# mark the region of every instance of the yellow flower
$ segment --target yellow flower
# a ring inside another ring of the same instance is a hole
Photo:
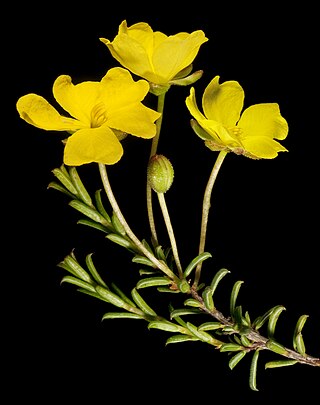
[[[147,80],[151,83],[159,85],[166,85],[173,79],[183,70],[191,65],[197,54],[201,45],[208,40],[205,36],[204,32],[200,30],[192,32],[191,34],[183,32],[169,36],[157,31],[153,32],[152,28],[147,23],[141,22],[128,27],[125,20],[120,24],[118,34],[112,42],[104,38],[99,38],[108,48],[114,58],[123,66],[135,74]]]
[[[71,166],[77,166],[92,162],[96,162],[111,165],[119,161],[123,154],[123,149],[120,141],[128,133],[135,136],[145,138],[153,138],[156,133],[155,121],[160,117],[159,113],[144,106],[141,102],[149,91],[149,83],[144,80],[134,81],[127,70],[117,67],[109,70],[100,82],[96,81],[87,81],[74,85],[70,76],[61,74],[55,81],[53,87],[53,94],[57,102],[71,117],[62,115],[46,100],[37,94],[28,94],[20,98],[17,103],[17,109],[21,118],[31,125],[45,130],[60,131],[67,131],[72,134],[66,139],[64,151],[64,164]]]
[[[229,81],[219,84],[219,76],[215,76],[203,93],[202,101],[203,115],[199,110],[197,106],[194,87],[190,89],[190,94],[186,99],[186,104],[196,123],[193,120],[193,128],[200,137],[205,140],[205,144],[212,150],[227,150],[256,159],[262,158],[267,159],[275,158],[279,152],[288,150],[274,139],[282,140],[286,138],[288,133],[288,125],[286,120],[281,115],[278,103],[265,103],[253,105],[249,107],[242,112],[244,100],[244,91],[238,82],[234,81]]]

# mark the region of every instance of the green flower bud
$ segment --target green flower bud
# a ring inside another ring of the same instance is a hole
[[[174,176],[174,172],[173,167],[171,163],[164,155],[157,155],[152,156],[149,162],[147,172],[147,176],[148,182],[151,187],[155,192],[160,193],[164,193],[169,190],[172,184]]]

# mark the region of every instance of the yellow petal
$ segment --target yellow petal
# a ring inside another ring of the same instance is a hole
[[[68,112],[71,116],[76,118],[83,123],[85,127],[90,127],[90,115],[93,108],[96,104],[100,93],[99,92],[101,86],[99,82],[87,81],[74,85],[70,76],[66,75],[60,75],[55,81],[53,87],[53,93],[55,98],[64,110]]]
[[[243,106],[244,98],[244,91],[238,82],[234,81],[227,81],[219,85],[219,76],[215,76],[206,88],[203,94],[202,103],[205,116],[209,119],[219,122],[228,128],[235,126],[240,117]]]
[[[240,138],[255,137],[267,137],[273,139],[273,138],[281,140],[286,139],[288,132],[288,125],[286,120],[281,116],[279,106],[277,103],[267,103],[263,104],[258,104],[251,106],[244,111],[239,121],[238,126],[244,131]]]
[[[143,80],[134,81],[129,71],[122,68],[117,67],[109,70],[101,81],[101,91],[100,98],[104,103],[108,115],[113,113],[112,112],[123,108],[123,107],[143,100],[149,91],[149,84],[147,81]]]
[[[240,145],[238,141],[228,131],[223,125],[223,124],[215,120],[209,120],[199,111],[196,100],[194,87],[190,88],[190,95],[186,99],[186,104],[192,116],[196,119],[198,123],[207,133],[211,135],[213,139],[217,142],[222,143],[228,146],[236,147]]]
[[[136,24],[131,27],[127,27],[126,21],[123,21],[120,26],[118,34],[111,43],[110,39],[100,38],[100,39],[108,48],[111,54],[121,65],[137,75],[143,77],[145,72],[152,72],[152,68],[149,57],[146,50],[150,47],[149,43],[153,41],[153,32],[147,23],[140,23]]]
[[[198,121],[205,120],[206,118],[200,111],[197,104],[196,98],[195,91],[194,87],[191,87],[190,90],[190,94],[186,99],[186,105],[191,115]]]
[[[190,34],[182,33],[163,38],[162,42],[160,42],[154,48],[152,60],[155,73],[158,75],[158,84],[163,84],[167,83],[171,80],[182,70],[188,66],[193,62],[199,51],[200,46],[208,40],[205,36],[204,31],[199,30]]]
[[[283,147],[280,143],[274,140],[269,137],[263,136],[259,136],[255,137],[249,137],[245,138],[242,142],[244,149],[252,155],[257,158],[271,159],[276,157],[278,154],[278,152],[287,151],[287,149]]]
[[[57,110],[42,97],[32,93],[21,97],[16,104],[17,109],[21,118],[25,120],[28,123],[36,127],[46,130],[69,131],[75,131],[83,127],[83,124],[74,119],[66,117],[60,115]]]
[[[137,103],[123,108],[116,113],[109,117],[106,123],[109,127],[140,137],[145,138],[153,138],[156,134],[156,126],[154,122],[161,116],[161,114],[153,110],[146,107],[140,103]]]
[[[64,151],[64,164],[71,166],[77,166],[93,162],[101,163],[111,165],[119,161],[123,153],[123,148],[113,131],[106,126],[103,126],[98,128],[84,129],[78,131],[69,137],[67,140]]]
[[[99,38],[108,48],[112,56],[123,66],[135,74],[155,84],[166,84],[172,79],[183,69],[191,64],[196,56],[201,45],[208,40],[201,29],[190,34],[184,33],[168,36],[159,31],[153,32],[152,28],[146,23],[138,23],[128,27],[124,20],[119,27],[118,34],[113,41],[103,38]]]

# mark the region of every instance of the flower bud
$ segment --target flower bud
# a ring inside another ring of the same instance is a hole
[[[157,155],[152,156],[149,162],[147,172],[147,176],[148,182],[151,187],[155,192],[160,193],[164,193],[169,190],[172,184],[174,176],[174,172],[173,167],[171,163],[164,155]]]

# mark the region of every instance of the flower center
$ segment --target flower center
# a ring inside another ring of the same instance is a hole
[[[97,128],[101,126],[105,123],[107,119],[106,114],[105,107],[103,102],[100,102],[94,106],[91,111],[91,127],[93,128]]]

